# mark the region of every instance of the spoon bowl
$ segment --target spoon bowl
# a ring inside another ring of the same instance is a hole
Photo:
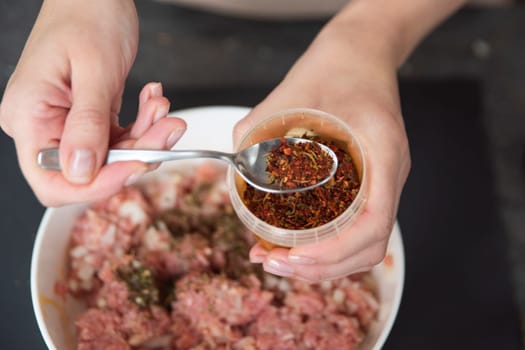
[[[197,158],[207,158],[218,159],[229,162],[242,178],[256,189],[272,193],[288,193],[305,191],[324,184],[335,174],[338,164],[337,156],[330,148],[320,143],[317,143],[326,155],[332,159],[332,166],[328,175],[312,184],[295,188],[285,187],[278,183],[273,181],[271,175],[266,171],[267,165],[267,155],[282,144],[283,140],[289,144],[304,143],[316,143],[309,139],[291,138],[276,138],[265,140],[244,149],[236,153],[229,153],[210,150],[152,150],[130,149],[109,149],[105,164],[121,161],[139,161],[150,163]],[[61,170],[59,151],[57,147],[40,151],[37,158],[38,165],[43,169],[56,170]]]

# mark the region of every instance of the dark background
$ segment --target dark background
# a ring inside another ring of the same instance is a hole
[[[424,41],[400,71],[400,88],[404,115],[411,146],[413,166],[401,200],[399,218],[406,251],[406,282],[401,309],[384,349],[521,349],[520,318],[525,309],[525,65],[525,9],[521,7],[476,8],[464,9],[441,26]],[[148,81],[162,81],[175,109],[206,105],[253,105],[262,99],[281,78],[323,24],[323,20],[288,23],[239,20],[146,1],[137,1],[141,22],[141,47],[127,85],[121,117],[129,122],[135,116],[138,90]],[[4,240],[0,246],[0,263],[4,278],[0,286],[0,338],[7,349],[44,349],[32,310],[29,286],[29,269],[33,240],[44,209],[38,203],[19,171],[13,143],[5,134],[0,133],[0,158],[4,164],[0,173],[0,232]],[[0,2],[0,90],[4,87],[14,67],[41,3],[34,0]]]

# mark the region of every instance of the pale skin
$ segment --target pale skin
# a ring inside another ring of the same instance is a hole
[[[159,83],[147,83],[139,97],[139,109],[135,123],[125,129],[118,125],[118,117],[125,80],[134,60],[138,45],[138,20],[134,2],[127,0],[115,1],[45,0],[43,6],[15,70],[6,88],[0,108],[0,127],[14,140],[22,172],[41,203],[47,206],[58,206],[71,203],[100,200],[117,192],[153,168],[139,162],[125,162],[102,165],[108,147],[170,149],[185,131],[185,122],[177,118],[166,118],[170,107]],[[396,70],[422,38],[440,22],[464,4],[466,0],[354,0],[329,22],[279,85],[234,128],[234,141],[238,141],[247,129],[262,118],[287,108],[316,108],[337,116],[350,125],[365,148],[368,168],[368,199],[357,220],[335,237],[316,244],[290,249],[278,248],[268,251],[256,244],[249,253],[253,263],[262,263],[265,270],[274,274],[316,282],[367,270],[383,260],[396,215],[400,196],[410,168],[410,155],[398,96]],[[62,173],[43,170],[36,165],[36,155],[40,149],[60,146]]]

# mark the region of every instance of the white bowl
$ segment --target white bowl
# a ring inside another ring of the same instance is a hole
[[[49,349],[74,349],[76,343],[74,321],[83,309],[82,303],[68,296],[64,298],[55,292],[55,282],[64,280],[67,272],[66,263],[69,234],[75,219],[86,207],[85,205],[73,205],[64,207],[48,209],[44,215],[37,234],[32,256],[31,271],[31,291],[33,307],[41,333]],[[378,289],[381,306],[377,321],[374,322],[359,350],[377,350],[382,347],[390,331],[396,316],[401,299],[404,281],[404,251],[399,227],[396,223],[392,233],[386,259],[371,271],[378,283]],[[186,120],[188,127],[187,132],[177,144],[175,149],[211,149],[229,151],[233,149],[231,138],[232,130],[235,123],[250,111],[247,107],[205,107],[182,110],[173,114]],[[181,163],[164,163],[157,171],[163,171]]]

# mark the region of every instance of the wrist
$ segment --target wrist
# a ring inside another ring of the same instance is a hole
[[[394,25],[384,19],[380,19],[369,12],[365,11],[365,6],[361,7],[352,7],[348,6],[345,10],[333,18],[321,31],[315,40],[313,44],[324,48],[325,52],[334,52],[333,56],[340,57],[341,61],[345,60],[355,62],[370,63],[391,69],[396,70],[402,55],[402,37],[399,31],[392,27]]]
[[[110,1],[104,0],[92,0],[88,1],[82,0],[44,0],[42,6],[42,11],[59,18],[63,16],[70,19],[73,14],[73,18],[80,18],[84,17],[88,20],[97,20],[104,21],[111,20],[115,22],[121,22],[122,19],[130,19],[134,20],[137,16],[135,3],[134,0],[114,0]]]
[[[378,55],[392,64],[397,68],[402,64],[421,40],[442,21],[465,4],[468,0],[442,0],[437,2],[432,0],[398,0],[394,2],[390,0],[353,0],[338,13],[325,27],[322,32],[322,36],[332,36],[341,41],[352,42],[353,47],[366,51],[370,54]]]

